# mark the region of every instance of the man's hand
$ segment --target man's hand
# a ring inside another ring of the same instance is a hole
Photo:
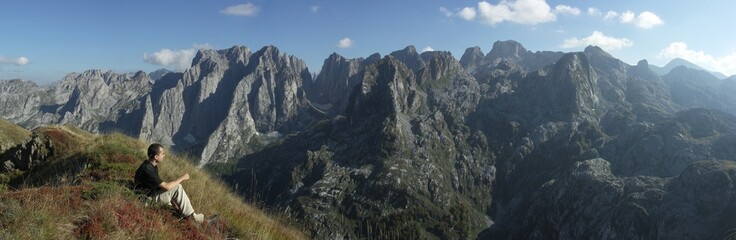
[[[178,185],[182,182],[190,179],[190,177],[188,173],[186,173],[183,175],[178,179],[174,181],[170,182],[162,182],[159,186],[167,191],[172,189]]]

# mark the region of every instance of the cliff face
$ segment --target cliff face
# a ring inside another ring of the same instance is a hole
[[[314,81],[308,81],[304,83],[306,93],[309,99],[316,108],[332,116],[344,114],[348,101],[352,89],[360,83],[364,74],[365,67],[380,60],[380,55],[376,54],[372,55],[367,58],[347,59],[333,52],[324,62],[320,73]]]
[[[212,161],[224,162],[253,151],[254,147],[250,145],[252,137],[264,134],[280,135],[280,132],[289,132],[303,127],[311,121],[309,106],[302,86],[303,82],[311,81],[311,76],[304,63],[295,57],[283,54],[274,46],[267,46],[254,53],[244,47],[235,47],[224,50],[201,50],[195,57],[191,68],[184,72],[181,79],[164,79],[157,81],[152,94],[151,125],[150,135],[145,135],[148,139],[173,145],[201,156],[200,166]]]
[[[3,93],[0,97],[0,103],[7,107],[2,110],[3,116],[28,128],[52,124],[71,124],[92,132],[119,131],[147,141],[159,142],[201,157],[200,166],[210,161],[224,162],[252,151],[258,146],[251,146],[251,137],[261,135],[278,136],[304,127],[312,121],[313,116],[319,116],[319,112],[311,110],[302,86],[303,82],[311,82],[311,76],[303,61],[282,53],[276,47],[268,46],[254,53],[244,47],[235,47],[223,50],[200,50],[193,60],[192,67],[183,73],[166,73],[154,82],[145,73],[121,74],[92,70],[79,74],[70,74],[61,81],[49,87],[41,88],[30,82],[14,81],[1,81]]]
[[[269,203],[294,209],[294,213],[308,221],[315,235],[320,237],[369,236],[384,238],[405,236],[422,238],[435,235],[466,238],[491,223],[483,216],[489,205],[495,171],[493,157],[481,132],[465,127],[463,120],[478,103],[480,89],[477,83],[448,52],[432,52],[425,67],[415,72],[391,55],[366,68],[360,85],[356,87],[351,95],[345,116],[323,121],[278,145],[240,159],[237,169],[244,169],[225,177],[241,186],[252,186],[243,192],[256,192]],[[426,221],[406,221],[399,224],[394,219],[415,219],[419,217]],[[454,227],[457,231],[447,231],[445,224]],[[460,213],[446,223],[442,217],[449,217]]]

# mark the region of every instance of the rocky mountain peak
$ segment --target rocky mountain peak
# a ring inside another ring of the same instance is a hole
[[[425,67],[417,75],[418,80],[420,84],[437,81],[444,77],[453,76],[458,72],[461,71],[462,67],[458,61],[454,58],[450,52],[442,51],[434,51],[430,52],[421,53],[427,63]]]
[[[371,64],[377,62],[381,60],[381,55],[379,53],[376,53],[372,54],[368,57],[365,60],[366,64]]]
[[[406,100],[409,94],[414,88],[414,73],[402,62],[392,55],[388,55],[377,63],[366,67],[364,75],[359,89],[351,95],[349,104],[346,111],[348,118],[353,118],[373,115],[378,114],[377,116],[382,117],[390,113],[396,113],[401,112],[407,108],[407,104]]]
[[[281,57],[281,53],[279,49],[276,47],[272,45],[268,45],[263,47],[255,53],[257,54],[255,55],[263,56],[267,57],[271,59],[277,59]]]
[[[710,73],[704,70],[696,69],[681,65],[674,68],[668,73],[662,76],[662,78],[666,83],[671,84],[676,83],[674,82],[687,83],[702,86],[709,86],[715,88],[720,84],[721,80],[714,76]]]
[[[595,110],[598,105],[597,75],[590,67],[587,56],[583,53],[578,52],[576,53],[570,53],[566,54],[555,64],[553,72],[553,79],[551,88],[556,89],[550,91],[553,97],[552,102],[554,108],[561,108],[560,111],[553,111],[575,117],[580,116],[584,117],[593,115]]]
[[[482,78],[482,76],[488,74],[501,63],[504,61],[509,61],[514,63],[512,64],[505,64],[508,65],[519,65],[523,71],[529,71],[536,70],[548,65],[555,64],[564,53],[560,52],[551,52],[547,51],[539,52],[532,52],[526,49],[519,43],[512,40],[507,41],[498,41],[494,43],[492,49],[484,58],[482,63],[483,68],[475,72],[476,78]]]
[[[598,57],[613,58],[612,56],[601,48],[597,46],[590,45],[586,47],[583,52],[588,56],[590,57],[593,56]]]
[[[169,70],[164,68],[160,68],[148,74],[150,79],[153,81],[156,81],[160,79],[167,74],[173,72]]]
[[[389,54],[399,61],[403,63],[410,69],[415,72],[425,66],[425,63],[417,52],[415,47],[412,45],[410,45],[401,50],[395,51]]]
[[[525,55],[531,53],[521,45],[521,44],[512,40],[508,40],[506,41],[498,41],[494,42],[492,49],[486,56],[486,59],[492,61],[496,59],[503,59],[501,58],[519,60]]]
[[[612,75],[611,78],[616,79],[620,79],[627,75],[627,72],[630,66],[627,64],[612,56],[599,47],[597,46],[587,46],[583,52],[583,53],[587,58],[592,66],[602,72]],[[612,80],[615,82],[620,80]]]
[[[465,69],[472,73],[475,72],[475,68],[481,63],[484,57],[484,55],[480,47],[476,46],[476,47],[467,48],[464,53],[459,62]]]
[[[335,63],[344,62],[345,60],[345,58],[339,54],[335,52],[333,52],[333,53],[329,55],[327,59],[325,59],[323,66],[328,63]]]
[[[333,53],[324,61],[320,73],[316,78],[314,82],[310,81],[304,83],[308,98],[313,102],[317,104],[320,110],[334,114],[341,114],[347,102],[347,97],[352,90],[360,81],[361,76],[360,72],[364,69],[365,66],[363,58],[351,59],[347,59],[337,53]]]

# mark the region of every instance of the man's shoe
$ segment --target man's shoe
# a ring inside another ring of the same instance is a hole
[[[193,213],[191,216],[197,223],[203,223],[205,218],[204,215],[204,214]]]

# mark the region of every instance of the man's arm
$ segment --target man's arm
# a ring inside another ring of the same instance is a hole
[[[167,191],[171,190],[182,182],[189,179],[190,178],[188,173],[186,173],[176,180],[175,181],[167,182],[162,182],[159,186],[159,187],[164,189]]]

